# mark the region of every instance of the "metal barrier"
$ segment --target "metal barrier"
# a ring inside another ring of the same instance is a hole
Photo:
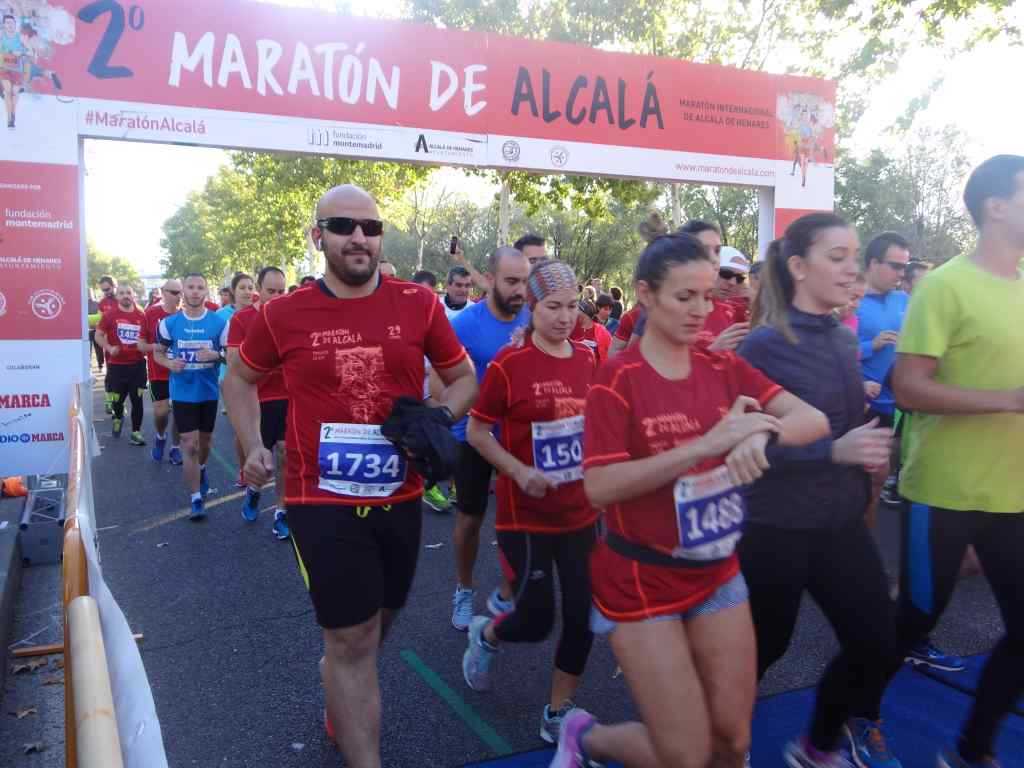
[[[67,768],[121,768],[123,762],[98,612],[95,601],[89,596],[88,563],[79,520],[80,494],[86,469],[86,437],[80,420],[81,400],[77,386],[73,393],[69,419],[69,461],[63,548],[63,577],[65,692],[65,764]]]

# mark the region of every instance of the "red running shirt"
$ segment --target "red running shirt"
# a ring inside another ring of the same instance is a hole
[[[643,305],[639,303],[622,316],[620,323],[615,332],[614,337],[622,341],[628,342],[633,332],[635,325],[643,311]]]
[[[257,305],[253,304],[234,313],[229,322],[227,346],[236,348],[240,347],[258,313]],[[288,395],[284,385],[283,375],[280,368],[274,368],[261,379],[257,385],[258,397],[260,402],[265,402],[288,399]]]
[[[735,323],[745,322],[749,321],[749,310],[747,301],[743,299],[714,299],[712,311],[706,316],[704,328],[698,336],[696,344],[707,347],[724,331]]]
[[[585,398],[594,376],[595,362],[593,353],[581,343],[573,343],[573,354],[566,358],[555,358],[533,345],[531,336],[520,345],[508,345],[499,352],[488,366],[477,401],[470,413],[473,417],[489,424],[499,424],[501,446],[523,463],[541,469],[560,485],[540,500],[526,495],[510,476],[499,473],[496,486],[497,511],[495,528],[499,530],[556,533],[576,531],[593,523],[598,515],[586,500],[582,485],[582,435]]]
[[[145,309],[144,320],[141,336],[142,340],[150,345],[158,342],[158,327],[161,320],[173,314],[166,311],[160,301]],[[152,352],[146,354],[148,378],[150,382],[159,381],[169,381],[169,369],[155,362]]]
[[[121,365],[132,365],[143,361],[143,354],[138,349],[137,344],[142,335],[142,331],[145,321],[145,317],[142,311],[136,307],[126,311],[118,307],[103,313],[97,329],[106,334],[108,346],[119,346],[119,353],[113,357],[109,352],[105,352],[105,359],[108,364]]]
[[[595,354],[597,365],[607,359],[611,343],[612,337],[604,327],[595,321],[588,330],[584,328],[580,317],[570,335],[569,340],[583,344]]]
[[[701,436],[710,431],[741,395],[752,397],[764,406],[782,389],[735,354],[706,352],[690,347],[692,371],[685,380],[669,381],[656,372],[644,359],[637,345],[606,362],[598,371],[587,399],[585,415],[584,470],[649,457]],[[595,547],[591,562],[594,602],[607,617],[617,621],[639,621],[651,617],[682,612],[701,603],[740,570],[735,553],[715,565],[688,568],[643,564],[615,553],[602,541]],[[607,528],[631,542],[670,554],[680,542],[673,479],[658,489],[604,509]],[[724,457],[715,457],[693,467],[685,476],[703,474],[724,464]]]
[[[116,298],[112,296],[102,298],[98,304],[100,314],[105,314],[110,311],[118,309],[119,304]]]
[[[393,504],[419,497],[424,489],[422,479],[378,434],[397,397],[423,398],[424,354],[435,368],[446,369],[458,364],[467,356],[434,294],[428,288],[397,280],[382,280],[373,295],[357,299],[340,299],[328,294],[322,282],[268,302],[253,320],[239,349],[242,359],[255,370],[265,372],[281,367],[288,400],[286,504],[355,506]],[[390,490],[382,490],[389,481],[401,482]]]

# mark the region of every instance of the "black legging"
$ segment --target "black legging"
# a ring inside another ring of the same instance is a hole
[[[141,392],[138,388],[133,386],[127,389],[113,392],[112,409],[114,417],[118,419],[124,419],[124,403],[126,395],[131,403],[131,411],[132,431],[137,432],[141,430],[143,418],[143,413],[144,407]]]
[[[809,738],[812,745],[823,752],[835,749],[842,726],[851,716],[879,720],[879,704],[888,679],[902,663],[896,631],[894,606],[889,597],[887,578],[875,543],[862,518],[858,517],[835,530],[795,531],[748,523],[738,549],[742,571],[749,587],[751,611],[757,639],[759,677],[787,651],[795,626],[804,589],[814,599],[836,631],[842,651],[832,660],[819,684]]]
[[[906,504],[903,513],[899,613],[899,631],[903,649],[908,650],[933,629],[949,603],[967,547],[972,544],[999,606],[1006,632],[992,652],[979,680],[972,708],[958,745],[962,758],[975,763],[993,752],[993,742],[1000,723],[1024,691],[1024,573],[1020,561],[1024,540],[1024,514],[948,510],[917,504]]]
[[[540,642],[546,638],[553,628],[555,607],[553,567],[557,566],[562,600],[562,633],[555,656],[555,667],[566,674],[579,676],[583,673],[594,637],[589,628],[591,600],[589,557],[595,539],[594,528],[588,527],[577,532],[562,534],[548,534],[498,531],[497,535],[503,568],[512,587],[515,603],[513,611],[498,618],[494,625],[495,635],[503,642]]]
[[[95,339],[95,329],[89,330],[89,339],[94,351],[97,363],[97,367],[102,370],[104,367],[104,354],[102,349]]]

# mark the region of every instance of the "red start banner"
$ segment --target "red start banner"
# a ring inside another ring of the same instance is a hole
[[[35,32],[39,52],[22,70],[36,91],[81,100],[79,132],[86,135],[322,152],[349,156],[650,178],[776,186],[780,163],[794,163],[805,189],[804,165],[832,166],[835,86],[830,82],[471,32],[367,19],[237,0],[183,4],[175,0],[69,2],[67,6],[21,0],[32,11],[16,23]]]

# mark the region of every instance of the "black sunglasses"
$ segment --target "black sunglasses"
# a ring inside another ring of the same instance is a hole
[[[741,285],[746,281],[746,275],[734,272],[727,269],[719,269],[719,277],[726,280],[732,280]]]
[[[316,224],[319,229],[328,231],[339,235],[348,236],[352,234],[357,226],[361,228],[363,235],[367,237],[373,237],[380,236],[383,231],[383,221],[376,219],[358,219],[347,217],[329,217],[316,220]]]

